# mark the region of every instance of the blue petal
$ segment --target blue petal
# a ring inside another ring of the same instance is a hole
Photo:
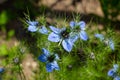
[[[48,72],[52,72],[54,68],[54,65],[53,67],[51,63],[47,63],[46,66],[47,73]]]
[[[38,59],[39,60],[42,62],[47,62],[47,56],[44,54],[43,54],[39,56]]]
[[[59,35],[54,33],[53,31],[50,35],[49,33],[48,40],[54,42],[59,42],[60,40],[60,36]]]
[[[116,75],[116,71],[114,69],[110,69],[108,72],[108,76],[115,77]]]
[[[53,63],[52,61],[52,67],[53,65],[55,70],[59,70],[60,69],[56,61],[54,61]]]
[[[39,29],[39,32],[43,34],[48,34],[48,31],[46,27],[45,26],[41,26],[41,29]]]
[[[95,37],[100,39],[100,41],[104,40],[104,36],[101,34],[95,34]]]
[[[0,68],[0,72],[1,74],[4,70],[4,68]]]
[[[52,72],[55,68],[55,70],[59,70],[60,69],[56,61],[52,61],[54,62],[48,63],[46,64],[46,68],[47,72]]]
[[[49,51],[48,51],[44,48],[42,48],[42,50],[43,54],[38,57],[38,61],[39,60],[42,62],[47,62],[47,59],[49,55]]]
[[[38,28],[35,26],[31,26],[31,24],[28,28],[28,31],[32,32],[36,32]]]
[[[119,67],[118,64],[114,64],[113,67],[115,71],[117,71]]]
[[[70,22],[70,27],[73,29],[76,25],[77,24],[73,21]]]
[[[80,38],[85,41],[88,39],[87,33],[84,31],[80,31]]]
[[[113,79],[116,80],[120,80],[120,77],[118,76],[117,76]]]
[[[72,50],[73,43],[71,42],[69,42],[71,41],[67,39],[62,41],[62,45],[65,50],[69,52]]]
[[[51,30],[55,33],[60,33],[60,29],[53,26],[49,26]]]
[[[76,24],[80,26],[81,30],[85,30],[85,25],[86,25],[84,21],[80,21],[80,22]]]
[[[58,60],[59,60],[59,58],[58,54],[55,54],[55,59]]]
[[[27,21],[29,25],[34,26],[35,26],[39,23],[36,21]]]
[[[114,50],[114,44],[112,40],[109,40],[109,45],[112,50]]]
[[[50,55],[48,50],[44,48],[42,48],[42,52],[47,56],[49,56]]]
[[[69,38],[72,43],[74,43],[78,38],[78,34],[73,34],[75,35],[69,34],[71,35],[70,38]]]

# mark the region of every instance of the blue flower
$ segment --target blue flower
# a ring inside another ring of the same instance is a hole
[[[0,68],[0,72],[1,74],[4,70],[4,68]]]
[[[85,31],[85,22],[83,21],[77,22],[79,23],[72,21],[70,22],[70,26],[74,33],[75,31],[76,35],[77,36],[78,36],[83,40],[85,41],[88,40],[88,36],[86,32]]]
[[[77,39],[77,37],[76,36],[72,36],[72,34],[71,34],[69,29],[63,28],[62,29],[56,28],[52,26],[50,26],[50,28],[53,32],[50,33],[48,37],[48,40],[54,42],[60,42],[61,43],[62,41],[62,45],[65,50],[69,52],[72,50],[73,44]]]
[[[41,26],[39,30],[40,33],[44,34],[48,34],[48,31],[46,27],[45,26]]]
[[[110,38],[104,38],[104,35],[100,34],[95,34],[95,37],[100,39],[100,41],[102,41],[107,45],[113,50],[114,50],[114,43],[112,39]]]
[[[33,32],[35,32],[39,29],[37,28],[38,22],[36,21],[27,21],[29,26],[28,27],[28,31]]]
[[[56,61],[56,60],[60,59],[59,58],[57,54],[50,54],[50,52],[44,48],[42,50],[43,54],[38,57],[38,58],[41,62],[45,62],[46,64],[46,68],[47,72],[52,72],[54,70],[59,70],[59,67]]]
[[[108,76],[115,77],[116,75],[116,71],[114,69],[110,69],[108,72]]]
[[[120,80],[120,77],[118,76],[117,76],[113,79],[116,80]]]
[[[113,65],[114,71],[117,71],[119,67],[118,64],[115,64]]]

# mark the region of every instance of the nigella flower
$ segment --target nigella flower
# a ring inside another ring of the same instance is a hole
[[[52,31],[50,35],[49,33],[48,39],[49,41],[56,42],[60,42],[61,43],[62,41],[62,45],[65,50],[69,52],[72,50],[73,44],[77,39],[77,37],[76,36],[72,36],[72,34],[71,34],[69,29],[65,28],[59,29],[60,28],[56,28],[52,26],[50,26],[50,28],[53,32]]]
[[[106,44],[113,50],[114,50],[114,43],[112,39],[110,38],[104,38],[104,35],[100,34],[95,34],[95,37],[100,39],[100,41],[102,41]]]
[[[37,28],[38,22],[36,21],[27,21],[29,26],[28,27],[28,31],[33,32],[35,32],[39,29]]]
[[[78,22],[71,21],[70,24],[70,26],[73,32],[75,32],[77,37],[79,37],[83,40],[85,41],[88,40],[88,36],[86,32],[85,31],[85,22],[83,21],[81,21],[77,23]]]
[[[44,48],[42,50],[43,54],[38,57],[38,58],[41,62],[45,62],[46,64],[46,69],[48,72],[52,72],[54,70],[59,70],[59,67],[56,60],[60,59],[59,58],[57,54],[50,54],[50,52]]]
[[[39,23],[36,21],[27,21],[29,26],[28,27],[28,31],[33,32],[39,31],[40,33],[44,34],[48,34],[48,31],[46,27],[44,26],[39,26]]]
[[[1,74],[4,70],[4,68],[0,68],[0,72]]]
[[[115,70],[114,69],[110,69],[108,72],[108,76],[113,77],[115,77],[117,75]]]
[[[120,77],[118,76],[117,76],[113,79],[116,80],[120,80]]]

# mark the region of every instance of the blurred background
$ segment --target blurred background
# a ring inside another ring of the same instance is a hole
[[[6,48],[6,47],[2,45],[7,45],[7,48],[9,48],[19,43],[17,42],[26,36],[26,32],[24,30],[24,26],[21,24],[23,24],[20,20],[20,18],[25,18],[24,13],[28,14],[28,11],[31,19],[32,20],[34,20],[39,17],[44,15],[47,23],[48,25],[60,22],[61,23],[66,19],[67,19],[69,24],[69,21],[74,19],[74,15],[80,15],[80,20],[84,20],[87,23],[92,22],[91,26],[97,26],[93,24],[96,23],[97,25],[100,29],[104,29],[106,26],[106,25],[111,28],[115,29],[116,33],[118,33],[119,35],[120,29],[120,1],[118,0],[0,0],[0,46],[3,46],[1,47],[0,48],[0,54],[3,53],[7,53],[2,49]],[[29,57],[28,62],[32,62],[33,61],[33,64],[36,65],[32,59],[29,54]],[[29,69],[29,68],[24,67],[26,68],[24,69]],[[32,70],[30,68],[30,70],[26,70],[28,71]],[[24,61],[23,64],[26,64]],[[59,21],[56,20],[60,19],[59,20]],[[31,73],[29,72],[28,72],[29,74]],[[27,75],[27,72],[26,73]]]

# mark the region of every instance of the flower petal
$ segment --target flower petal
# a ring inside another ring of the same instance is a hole
[[[108,72],[108,76],[115,77],[116,75],[116,71],[114,69],[110,69]]]
[[[54,65],[53,67],[51,63],[47,63],[46,66],[47,73],[48,72],[52,72],[54,68]]]
[[[112,40],[110,38],[109,42],[109,45],[112,50],[114,50],[114,44]]]
[[[72,50],[73,43],[71,43],[69,39],[64,40],[62,41],[62,45],[65,50],[69,52]]]
[[[117,76],[113,79],[116,80],[120,80],[120,77],[118,76]]]
[[[42,47],[42,52],[47,56],[49,56],[49,51],[47,49],[43,48]]]
[[[79,25],[81,29],[81,30],[85,30],[85,25],[86,25],[84,21],[81,21],[76,24]]]
[[[75,35],[70,34],[70,38],[69,38],[72,43],[74,43],[78,38],[78,34],[73,34]]]
[[[28,28],[28,31],[32,32],[36,32],[38,28],[35,26],[31,26],[31,24]]]
[[[100,39],[100,41],[104,40],[104,36],[101,34],[95,34],[95,37]]]
[[[70,22],[70,27],[73,29],[76,25],[77,24],[73,21]]]
[[[49,26],[51,30],[55,33],[60,33],[60,29],[53,26]]]
[[[54,42],[59,42],[60,40],[60,36],[59,35],[54,33],[53,31],[50,35],[49,33],[48,40]]]
[[[34,26],[38,25],[38,22],[36,21],[27,21],[29,25]]]
[[[81,31],[80,34],[80,38],[85,41],[88,39],[87,33],[85,31]]]
[[[48,31],[46,27],[45,26],[41,26],[41,28],[39,30],[40,33],[44,34],[48,34]]]
[[[47,62],[47,56],[44,54],[43,54],[39,56],[38,59],[39,60],[42,62]]]
[[[1,74],[4,70],[4,68],[0,68],[0,72]]]

